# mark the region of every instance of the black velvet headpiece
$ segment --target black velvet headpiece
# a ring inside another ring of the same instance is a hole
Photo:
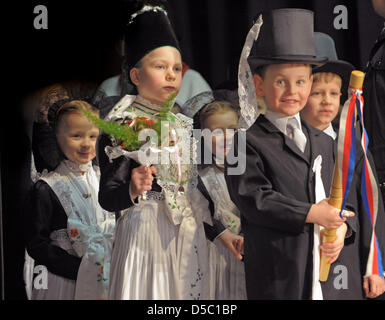
[[[165,10],[160,7],[146,6],[132,15],[126,27],[125,34],[125,58],[127,70],[131,70],[144,56],[154,49],[165,46],[171,46],[180,51],[180,50],[177,38],[168,18]]]

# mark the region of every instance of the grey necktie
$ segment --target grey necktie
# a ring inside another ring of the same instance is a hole
[[[289,118],[287,124],[287,134],[289,138],[293,140],[301,151],[304,152],[307,140],[305,134],[299,129],[299,125],[297,119],[295,118]]]

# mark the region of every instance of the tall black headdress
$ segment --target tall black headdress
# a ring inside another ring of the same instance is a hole
[[[125,32],[124,36],[125,40],[125,67],[128,72],[148,53],[157,48],[165,46],[171,46],[180,51],[179,43],[166,12],[164,8],[160,6],[155,6],[144,1],[140,10],[136,11],[131,15],[125,28]]]

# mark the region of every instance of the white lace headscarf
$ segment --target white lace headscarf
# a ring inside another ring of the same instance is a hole
[[[248,62],[248,58],[254,42],[258,37],[260,29],[263,23],[262,16],[261,14],[255,23],[249,31],[243,47],[240,59],[238,73],[238,88],[239,102],[241,115],[239,121],[239,128],[248,129],[256,120],[261,112],[262,107],[259,107],[255,90],[253,79],[253,75]]]

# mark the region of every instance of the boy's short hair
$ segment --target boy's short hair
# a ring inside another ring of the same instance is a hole
[[[337,74],[330,72],[318,72],[313,74],[313,83],[321,81],[328,83],[335,79],[338,79],[339,81],[340,87],[341,89],[342,83],[342,78]]]

